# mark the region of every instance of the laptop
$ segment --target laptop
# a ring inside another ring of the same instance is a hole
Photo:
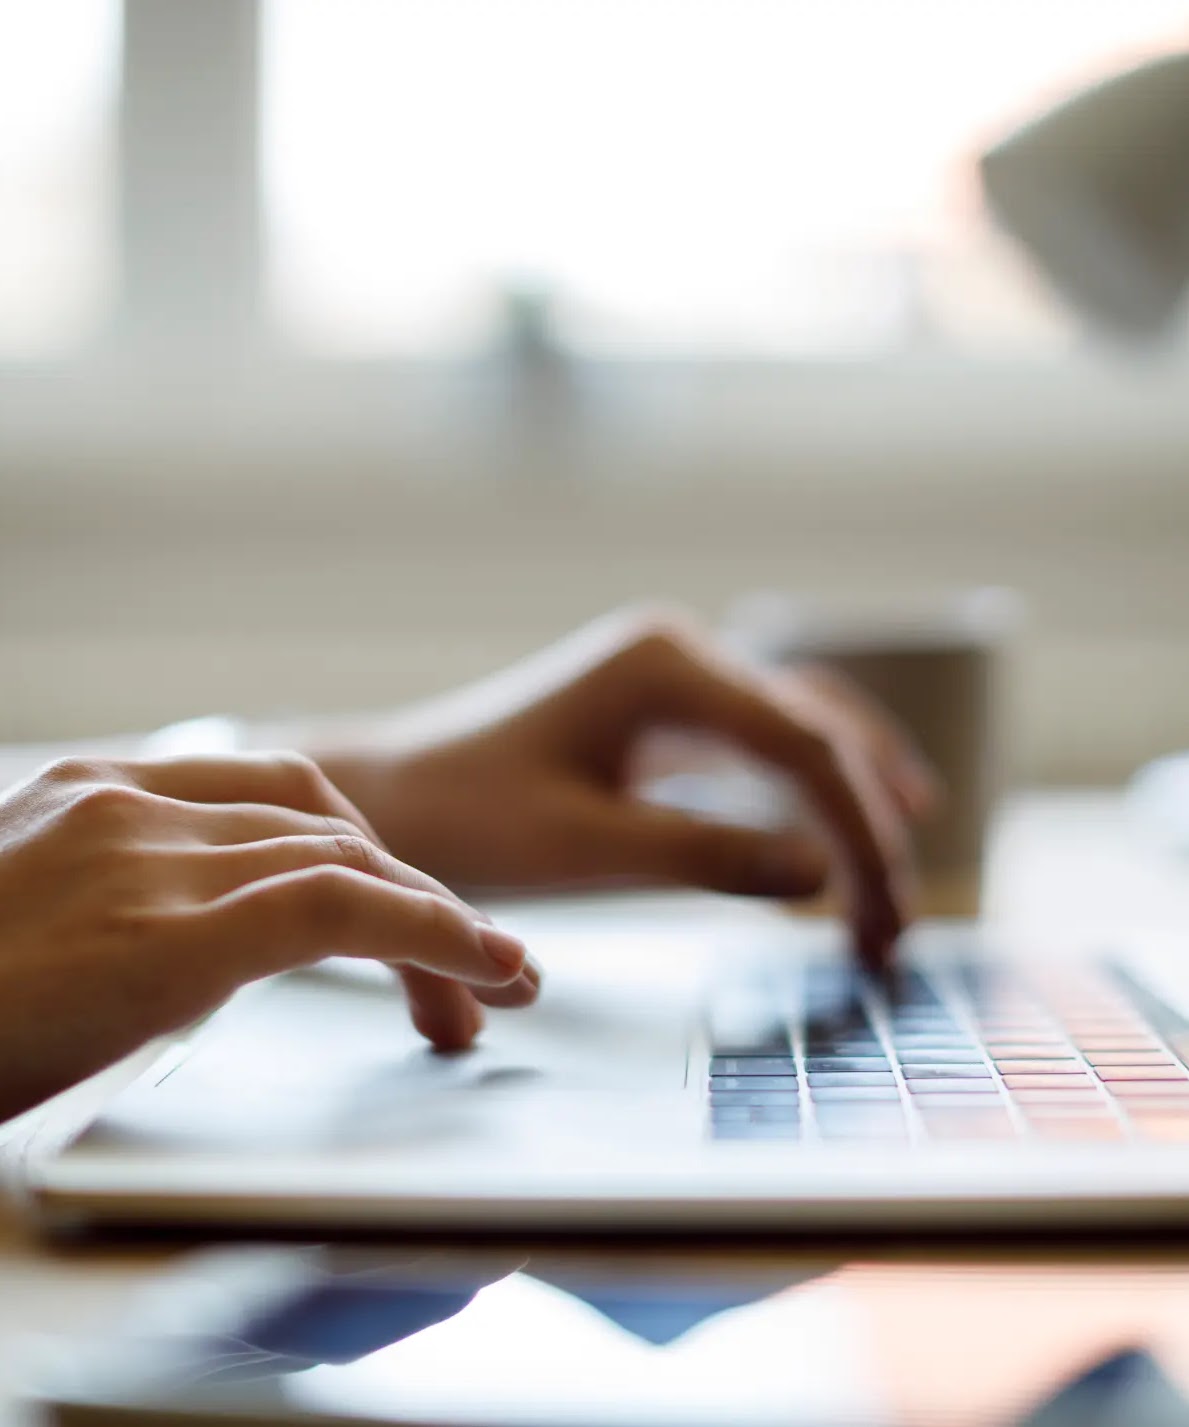
[[[395,981],[383,967],[336,961],[253,985],[174,1043],[68,1144],[34,1141],[26,1165],[27,1188],[45,1224],[55,1230],[172,1226],[244,1231],[720,1234],[1096,1230],[1189,1227],[1189,973],[1182,947],[1152,942],[1061,947],[1058,938],[1003,938],[973,923],[924,923],[906,937],[895,977],[881,981],[854,970],[838,927],[751,902],[678,892],[505,905],[499,919],[524,937],[546,971],[541,1003],[529,1010],[494,1012],[476,1049],[449,1057],[426,1050],[406,1023]]]

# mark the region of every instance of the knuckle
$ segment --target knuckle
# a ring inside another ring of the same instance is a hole
[[[323,822],[329,837],[337,842],[341,841],[353,843],[357,840],[368,841],[357,826],[346,818],[330,815],[323,815]]]
[[[696,624],[690,615],[679,607],[658,604],[638,609],[630,616],[627,646],[638,654],[669,656],[686,651],[696,638]]]
[[[59,784],[87,784],[113,781],[116,776],[115,765],[101,760],[72,756],[54,760],[43,769],[39,776],[44,781]]]
[[[312,759],[295,751],[283,751],[272,755],[272,764],[283,783],[299,800],[311,804],[323,803],[326,799],[327,780],[319,767]]]
[[[336,860],[346,867],[373,877],[390,880],[380,851],[371,841],[360,834],[341,832],[330,837],[330,849]]]
[[[131,827],[143,821],[152,802],[151,798],[140,789],[116,782],[96,782],[84,786],[71,801],[65,813],[67,819],[88,828],[117,831]]]
[[[434,942],[456,940],[461,936],[470,932],[471,926],[470,921],[458,906],[432,893],[419,893],[411,900],[417,914],[418,929],[427,940]]]
[[[634,679],[664,678],[682,664],[687,663],[698,647],[699,637],[696,622],[680,608],[657,605],[633,609],[622,613],[616,648],[610,662],[629,672]]]
[[[335,939],[346,936],[351,920],[351,872],[337,865],[321,865],[300,874],[287,890],[285,899],[289,904],[292,914],[321,944],[330,945]]]

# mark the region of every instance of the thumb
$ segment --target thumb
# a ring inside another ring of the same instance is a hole
[[[616,835],[625,872],[635,877],[732,894],[779,898],[810,897],[822,891],[830,868],[824,849],[809,836],[785,830],[776,832],[707,821],[675,810],[638,804],[626,811]]]

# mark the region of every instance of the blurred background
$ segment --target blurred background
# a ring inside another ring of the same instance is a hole
[[[1155,344],[1103,337],[1061,300],[987,214],[977,157],[1047,105],[1133,64],[1189,47],[1189,10],[1177,0],[518,0],[0,0],[0,740],[58,738],[135,728],[198,712],[333,709],[406,700],[491,669],[615,603],[657,597],[685,601],[714,620],[757,588],[888,603],[987,582],[1018,589],[1029,611],[1012,685],[1013,771],[1029,781],[1108,781],[1189,740],[1189,317],[1182,306]]]

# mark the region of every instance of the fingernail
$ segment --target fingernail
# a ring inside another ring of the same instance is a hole
[[[494,926],[479,926],[479,938],[483,949],[496,964],[510,972],[520,971],[525,964],[526,952],[523,942],[513,935]]]

